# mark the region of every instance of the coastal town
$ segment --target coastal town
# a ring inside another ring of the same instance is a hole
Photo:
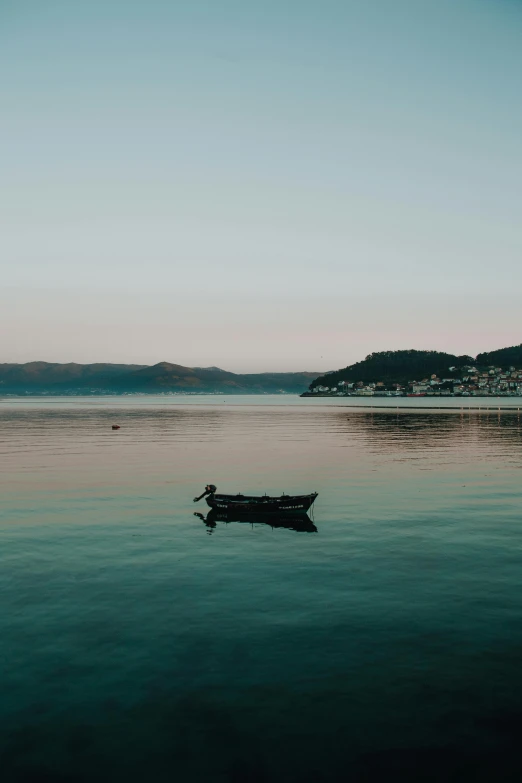
[[[439,377],[435,374],[418,380],[412,380],[405,383],[387,383],[383,381],[370,382],[341,380],[331,387],[324,384],[314,386],[301,396],[372,396],[391,397],[408,396],[412,397],[451,396],[499,397],[512,396],[522,396],[522,370],[512,366],[506,368],[491,366],[483,370],[471,365],[462,368],[448,367],[448,377]],[[456,377],[457,369],[460,375]]]

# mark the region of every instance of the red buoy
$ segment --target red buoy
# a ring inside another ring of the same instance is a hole
[[[112,430],[116,430],[120,429],[120,425],[112,425]]]

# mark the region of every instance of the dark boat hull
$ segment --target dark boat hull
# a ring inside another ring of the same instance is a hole
[[[227,495],[217,494],[209,495],[206,499],[207,505],[216,512],[237,514],[243,517],[247,515],[291,515],[295,516],[306,514],[316,500],[317,492],[302,496],[282,496],[278,497],[260,496]]]

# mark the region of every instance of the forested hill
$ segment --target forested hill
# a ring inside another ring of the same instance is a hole
[[[365,360],[328,374],[316,378],[309,388],[324,385],[331,387],[336,386],[340,381],[357,382],[361,381],[367,383],[382,381],[386,383],[405,383],[411,380],[420,380],[435,374],[440,377],[448,378],[454,376],[455,372],[450,371],[449,367],[460,367],[474,362],[474,358],[467,356],[458,356],[442,352],[412,350],[378,352],[368,355]]]
[[[254,394],[265,393],[302,393],[319,373],[307,372],[238,374],[225,371],[217,367],[191,368],[162,361],[154,366],[113,364],[93,364],[89,365],[31,362],[24,364],[0,364],[0,394],[104,394],[193,392],[198,393]]]
[[[514,366],[518,368],[522,368],[522,344],[519,345],[505,348],[485,353],[478,354],[476,358],[477,365],[496,365],[504,368],[510,366]]]

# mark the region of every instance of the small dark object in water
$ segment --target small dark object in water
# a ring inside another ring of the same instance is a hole
[[[118,430],[120,429],[120,425],[112,425],[112,430]]]
[[[193,499],[195,503],[205,496],[207,505],[212,509],[222,512],[238,512],[242,515],[247,514],[275,514],[287,513],[293,515],[305,514],[313,504],[318,493],[312,493],[308,495],[296,496],[283,495],[278,497],[260,496],[227,495],[215,494],[217,487],[208,483],[203,494]]]

